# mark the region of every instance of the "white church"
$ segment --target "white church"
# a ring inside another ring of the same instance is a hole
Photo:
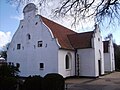
[[[103,48],[103,44],[101,34],[98,26],[96,24],[94,30],[90,32],[80,33],[75,32],[69,29],[50,20],[40,15],[38,15],[36,6],[33,3],[27,4],[23,10],[24,15],[24,19],[20,21],[20,24],[18,28],[11,41],[7,54],[7,61],[15,64],[19,64],[20,66],[20,71],[19,75],[21,76],[25,76],[26,77],[30,75],[37,75],[44,76],[49,73],[58,73],[62,75],[63,77],[76,76],[98,77],[101,75],[104,75],[105,70],[105,66]]]

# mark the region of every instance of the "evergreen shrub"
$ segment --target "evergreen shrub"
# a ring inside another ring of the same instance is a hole
[[[47,74],[44,78],[43,83],[43,90],[64,90],[65,82],[63,76],[59,75],[61,74],[52,73],[51,74]]]

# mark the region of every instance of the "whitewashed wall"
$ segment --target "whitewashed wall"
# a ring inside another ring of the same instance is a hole
[[[76,52],[79,54],[80,66],[80,73],[79,71],[80,75],[81,76],[86,76],[91,77],[95,77],[95,56],[94,52],[95,54],[94,49],[90,48],[88,49],[80,49]]]
[[[95,77],[99,76],[99,68],[98,61],[99,59],[101,63],[100,67],[101,71],[101,75],[105,74],[104,73],[104,62],[103,49],[103,45],[102,38],[100,34],[100,32],[97,28],[94,32],[93,37],[91,40],[92,46],[92,48],[87,48],[89,49],[85,48],[87,49],[80,49],[76,52],[79,54],[80,58],[80,76],[84,76]]]
[[[66,50],[64,50],[60,49],[58,53],[58,70],[59,74],[63,75],[63,77],[74,76],[75,74],[75,55],[74,51]],[[65,67],[66,63],[65,65],[65,59],[66,55],[70,54],[68,55],[70,55],[70,69],[66,69]]]
[[[59,48],[56,42],[56,39],[51,36],[53,36],[48,29],[42,22],[40,19],[40,16],[35,16],[35,12],[30,12],[25,14],[25,18],[21,21],[18,29],[13,37],[9,47],[7,55],[8,55],[8,62],[20,63],[20,75],[23,76],[35,75],[39,75],[43,76],[48,73],[57,73],[58,71],[58,48]],[[38,41],[43,41],[43,46],[41,47],[37,47]],[[44,69],[41,70],[39,65],[40,63],[44,63]],[[20,50],[17,50],[17,44],[21,44],[21,46],[22,46]],[[31,36],[31,39],[29,40],[28,41],[27,36],[28,32]],[[36,26],[36,22],[38,23]]]
[[[112,70],[111,67],[111,63],[112,65],[110,58],[110,54],[108,53],[104,53],[104,60],[105,66],[104,64],[105,68],[105,71],[111,71]]]
[[[111,72],[115,70],[115,64],[114,53],[114,49],[112,39],[109,41],[108,53],[104,53],[105,66],[104,64],[105,68],[105,72],[106,71],[110,72],[109,71]]]
[[[95,32],[94,39],[94,43],[95,57],[95,63],[96,67],[95,68],[96,76],[99,76],[99,71],[98,60],[100,60],[101,66],[100,64],[101,69],[100,67],[101,71],[101,75],[105,74],[104,73],[104,60],[103,47],[102,37],[100,32],[99,29],[96,29]]]
[[[111,57],[112,69],[111,67],[112,71],[115,71],[115,61],[114,52],[114,48],[112,39],[111,37],[110,44],[110,57],[111,55],[110,59]]]

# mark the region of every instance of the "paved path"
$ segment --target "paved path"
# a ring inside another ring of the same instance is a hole
[[[66,80],[67,90],[120,90],[120,72],[115,72],[104,76],[98,77],[100,78],[95,79],[91,78],[93,79],[89,78],[83,78],[69,79]]]

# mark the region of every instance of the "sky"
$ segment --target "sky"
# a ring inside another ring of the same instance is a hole
[[[0,51],[3,47],[4,46],[11,41],[12,37],[16,31],[19,25],[20,20],[24,17],[23,16],[22,11],[20,11],[16,10],[16,6],[12,5],[11,5],[5,1],[8,1],[6,0],[0,0]],[[109,34],[110,33],[114,34],[113,35],[113,40],[114,40],[116,44],[120,45],[120,27],[119,25],[114,27],[104,28],[102,26],[101,30],[103,38]],[[84,29],[82,27],[78,27],[76,30],[76,32],[81,32],[88,31],[92,30],[90,29],[93,28],[91,22],[88,22],[88,23]],[[60,24],[64,25],[66,27],[71,28],[71,27],[70,23],[72,23],[67,21],[70,21],[70,18],[64,18],[68,20],[62,20],[56,19],[58,20],[53,19],[56,21]],[[51,3],[47,3],[50,4],[50,7],[46,7],[49,8],[53,7],[53,4]],[[45,13],[43,13],[43,16],[47,14]],[[49,12],[50,14],[50,11]]]

